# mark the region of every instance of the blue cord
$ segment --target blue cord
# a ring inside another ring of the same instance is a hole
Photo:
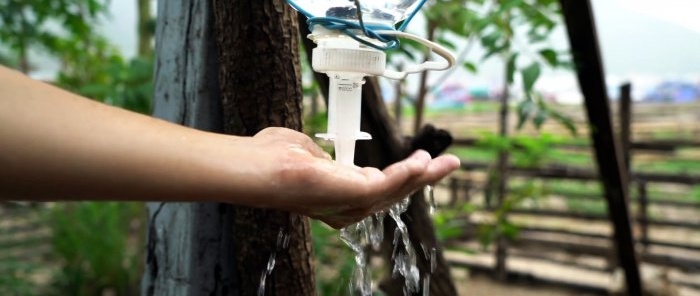
[[[298,11],[307,16],[309,28],[312,32],[314,25],[321,25],[328,29],[340,31],[357,41],[363,44],[376,49],[385,51],[398,48],[400,44],[398,39],[393,36],[384,36],[375,32],[379,30],[397,30],[396,27],[383,25],[365,25],[363,21],[358,22],[332,17],[316,17],[299,6],[295,0],[286,0],[290,5]],[[407,17],[397,31],[404,31],[410,22],[415,16],[428,0],[421,0],[416,7]],[[379,45],[368,41],[360,37],[353,31],[361,30],[366,37],[377,40],[385,44]]]

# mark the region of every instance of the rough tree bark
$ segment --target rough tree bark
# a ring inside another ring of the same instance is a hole
[[[301,90],[297,62],[297,26],[292,13],[281,0],[212,1],[200,0],[158,1],[158,9],[154,115],[170,121],[205,130],[250,135],[269,125],[301,128],[300,111]],[[281,228],[291,234],[289,248],[277,251],[277,265],[267,283],[266,295],[311,295],[314,287],[308,220],[285,213],[237,208],[225,204],[197,203],[150,203],[147,255],[147,264],[142,286],[142,295],[257,295],[259,281],[271,253],[275,251],[277,236]]]
[[[232,222],[232,212],[230,206],[218,204],[148,203],[149,220],[146,268],[142,284],[142,295],[223,295],[232,290],[235,271],[229,263],[234,257],[229,226]],[[219,132],[223,131],[218,81],[217,53],[212,36],[212,15],[209,1],[186,0],[158,1],[158,12],[154,104],[154,116],[184,125],[204,130]]]
[[[213,0],[218,46],[220,50],[220,80],[223,100],[224,124],[225,131],[232,134],[250,136],[269,126],[279,126],[302,130],[302,93],[299,60],[298,26],[295,12],[282,0]],[[238,277],[242,295],[256,295],[261,276],[272,253],[276,253],[276,268],[268,278],[266,295],[312,295],[315,289],[310,228],[308,218],[286,212],[236,207],[233,236],[236,248],[235,264],[240,271]],[[289,248],[277,248],[277,242],[280,231],[291,236]]]

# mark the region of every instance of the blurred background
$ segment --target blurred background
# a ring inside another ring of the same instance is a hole
[[[436,186],[437,211],[433,216],[435,231],[443,243],[460,295],[549,295],[622,294],[623,279],[615,261],[608,210],[595,171],[586,118],[557,1],[537,0],[508,1],[484,0],[431,1],[408,30],[428,37],[453,49],[460,61],[453,71],[416,75],[400,82],[380,79],[384,101],[405,135],[414,135],[425,122],[450,132],[455,140],[449,151],[462,158],[463,168]],[[616,130],[624,129],[620,118],[629,117],[631,134],[625,155],[630,158],[630,207],[645,283],[652,295],[700,295],[700,22],[697,17],[700,2],[689,0],[593,0]],[[147,114],[151,111],[156,1],[63,0],[0,0],[0,63],[39,79],[112,105]],[[1,202],[0,207],[0,295],[137,295],[143,268],[146,217],[143,203],[49,203]],[[352,253],[337,239],[337,232],[319,223],[312,224],[317,261],[319,295],[336,295],[345,290],[353,265]],[[308,133],[325,130],[325,107],[308,65],[303,61],[306,127]],[[422,61],[425,55],[421,47],[406,41],[401,49],[390,54],[390,64],[395,67]],[[624,96],[621,85],[630,84],[631,113],[625,114],[617,107]],[[500,281],[492,276],[499,260],[505,260],[509,277]],[[505,257],[497,259],[497,248],[507,248]],[[502,197],[497,190],[502,181],[508,189]],[[509,160],[505,167],[497,165],[505,154]]]

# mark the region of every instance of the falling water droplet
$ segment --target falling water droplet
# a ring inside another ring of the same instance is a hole
[[[429,296],[430,294],[430,274],[428,274],[423,280],[423,296]]]
[[[392,256],[394,262],[393,273],[394,278],[400,274],[404,279],[404,292],[411,293],[419,291],[420,285],[420,274],[416,265],[416,254],[414,248],[412,247],[407,228],[400,215],[406,211],[411,200],[407,197],[405,200],[389,208],[389,216],[396,222],[396,228],[393,241],[394,249]],[[403,248],[399,248],[399,244],[403,244]]]
[[[265,294],[265,285],[266,281],[267,273],[265,270],[261,276],[260,283],[257,295],[260,296],[264,296]]]
[[[270,275],[274,269],[274,268],[276,261],[276,252],[272,252],[269,258],[266,270],[267,274]]]
[[[429,185],[425,187],[423,192],[425,197],[427,197],[429,202],[429,214],[432,216],[435,212],[437,207],[436,202],[434,196],[434,187]]]
[[[287,234],[284,237],[283,244],[282,248],[287,249],[289,247],[290,239],[291,235]]]
[[[422,243],[424,242],[420,242],[420,245],[426,260],[429,261],[430,259],[430,252],[429,254],[427,247]]]
[[[383,222],[386,215],[387,214],[383,212],[379,212],[372,216],[367,218],[372,222],[368,224],[370,226],[368,230],[369,237],[369,241],[374,249],[378,251],[381,246],[381,243],[384,238],[384,226]]]
[[[345,242],[355,253],[355,260],[356,264],[350,289],[353,295],[355,290],[359,291],[364,296],[371,296],[371,278],[369,269],[367,265],[367,259],[363,246],[363,238],[369,240],[368,225],[372,224],[371,216],[359,222],[342,229],[341,230],[341,240]]]
[[[282,246],[285,234],[283,228],[280,228],[279,232],[278,233],[276,244],[277,249],[280,249]]]

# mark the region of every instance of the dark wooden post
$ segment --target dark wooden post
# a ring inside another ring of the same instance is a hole
[[[631,167],[632,151],[631,147],[632,137],[632,110],[631,83],[625,83],[620,88],[619,115],[620,133],[621,145],[624,157],[625,170],[630,177],[631,175]]]
[[[625,272],[627,291],[629,295],[641,295],[643,290],[638,264],[627,201],[628,197],[628,184],[620,149],[614,135],[608,98],[603,63],[599,48],[597,35],[593,12],[590,0],[560,0],[564,17],[567,27],[569,41],[575,62],[579,84],[584,96],[588,120],[591,126],[590,131],[600,176],[604,186],[609,215],[613,226],[618,259]]]
[[[640,229],[640,241],[644,247],[644,251],[648,250],[649,244],[649,221],[648,208],[649,202],[648,198],[647,183],[641,179],[637,184],[638,198],[638,221]]]
[[[450,196],[450,200],[449,204],[450,206],[454,206],[457,202],[459,198],[459,181],[456,177],[451,177],[449,180]]]

